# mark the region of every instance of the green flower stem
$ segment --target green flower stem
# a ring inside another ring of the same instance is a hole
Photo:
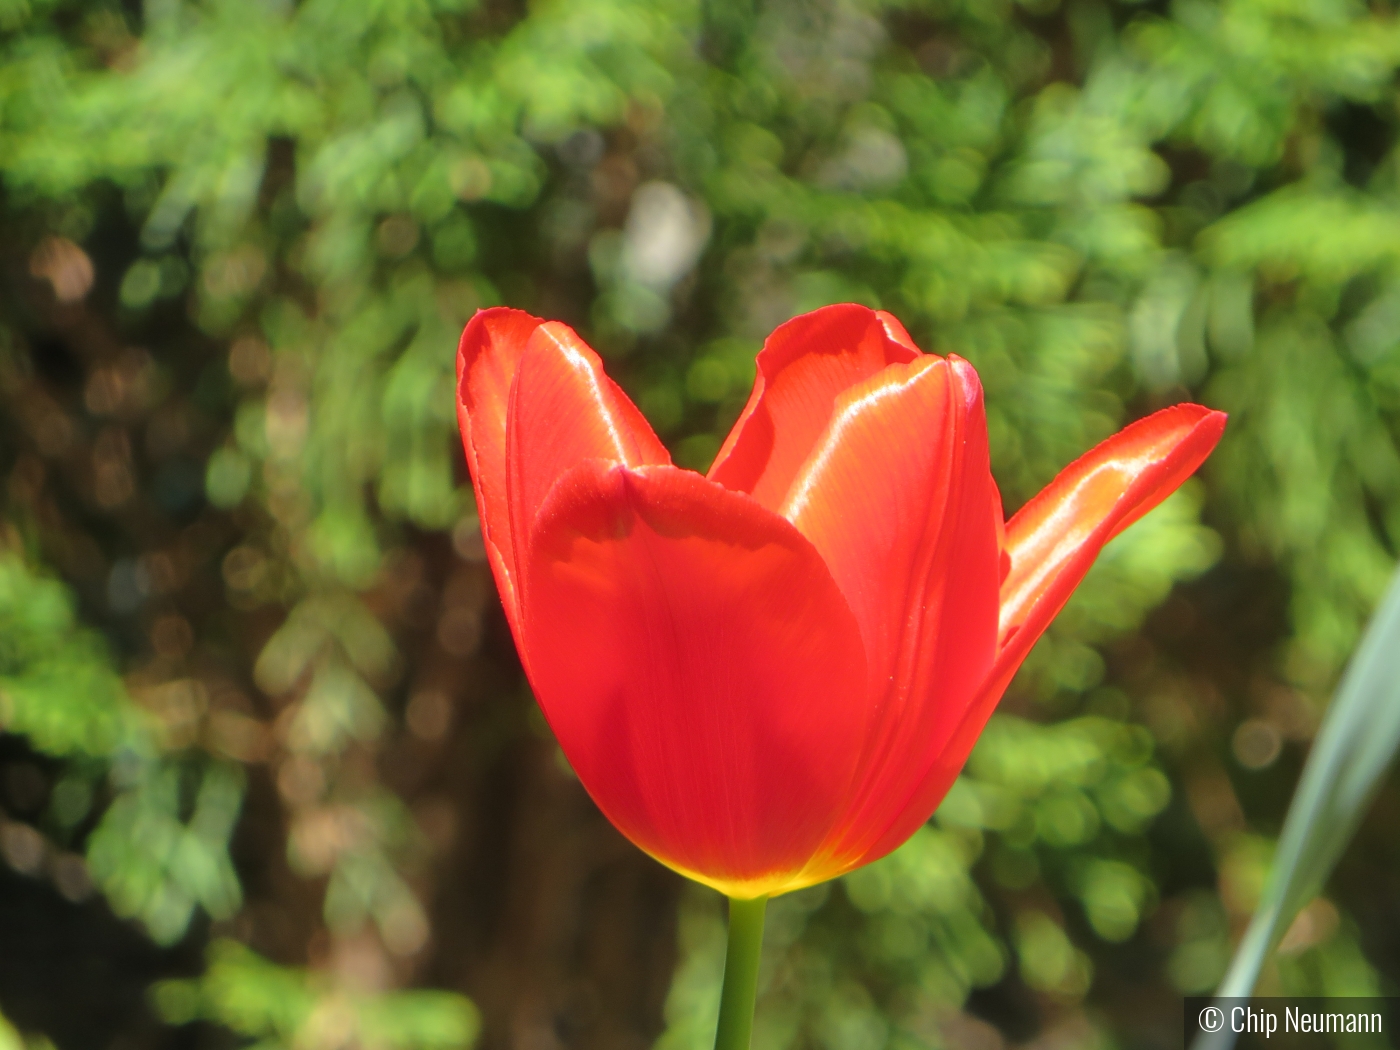
[[[751,900],[729,899],[729,934],[715,1046],[715,1050],[749,1050],[757,990],[757,984],[767,896]]]

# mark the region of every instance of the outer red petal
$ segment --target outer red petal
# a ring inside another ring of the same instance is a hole
[[[817,552],[790,524],[741,494],[730,492],[692,473],[669,467],[622,468],[591,460],[562,477],[540,512],[530,547],[524,631],[532,654],[530,676],[540,702],[573,768],[600,808],[634,843],[670,867],[732,895],[750,897],[787,889],[822,841],[849,788],[856,756],[852,743],[865,735],[864,658],[854,618]]]
[[[826,434],[794,482],[783,512],[817,547],[860,623],[867,656],[870,702],[878,718],[863,748],[856,786],[826,849],[834,865],[860,857],[898,814],[938,756],[930,745],[950,735],[987,677],[995,659],[998,615],[1000,507],[990,470],[981,386],[971,365],[957,358],[922,357],[907,365],[892,365],[842,395]]]
[[[542,323],[540,319],[519,310],[501,307],[478,311],[466,326],[460,341],[457,362],[459,424],[476,498],[485,547],[511,627],[519,641],[519,615],[514,553],[509,520],[507,489],[506,422],[511,386],[521,357],[533,331]]]
[[[1006,524],[1005,543],[1012,566],[1001,588],[1000,646],[992,673],[951,734],[936,743],[939,757],[902,814],[863,860],[874,860],[898,846],[927,819],[960,771],[987,720],[1029,650],[1062,607],[1106,542],[1163,500],[1200,466],[1219,440],[1226,422],[1226,414],[1186,403],[1163,410],[1124,429],[1074,462]]]
[[[792,481],[828,425],[838,395],[892,363],[906,363],[921,355],[895,318],[852,303],[822,308],[784,323],[770,335],[757,359],[757,378],[748,403],[719,452],[708,477],[729,489],[749,493],[766,507],[774,508],[782,503]]]
[[[513,539],[517,551],[523,550],[538,511],[556,480],[569,468],[586,459],[599,459],[632,466],[670,463],[669,455],[638,409],[604,373],[600,358],[567,326],[554,321],[537,326],[518,365],[512,390],[507,428],[508,496]]]
[[[1072,463],[1007,523],[1005,540],[1012,567],[1002,587],[1001,633],[1004,646],[1023,655],[1063,605],[1105,543],[1162,501],[1199,467],[1218,442],[1226,422],[1225,414],[1190,403],[1162,410],[1127,427]]]

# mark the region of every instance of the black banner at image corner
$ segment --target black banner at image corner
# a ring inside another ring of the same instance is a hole
[[[1400,1050],[1400,998],[1326,997],[1280,997],[1232,998],[1188,997],[1183,1000],[1183,1047],[1187,1050],[1329,1050]]]

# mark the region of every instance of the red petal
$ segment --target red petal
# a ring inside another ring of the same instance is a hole
[[[530,545],[525,631],[533,655],[529,672],[539,700],[580,780],[610,820],[636,844],[667,865],[732,895],[751,897],[787,888],[822,840],[850,787],[856,740],[863,739],[867,717],[861,701],[866,672],[857,625],[815,549],[789,523],[740,495],[677,468],[649,467],[633,470],[590,460],[562,477],[541,511]]]
[[[922,357],[907,365],[893,365],[842,394],[826,434],[794,482],[783,512],[818,549],[860,624],[868,661],[870,702],[877,717],[864,747],[855,789],[829,849],[835,858],[858,858],[894,818],[937,757],[930,744],[949,735],[983,683],[995,659],[998,610],[1000,513],[989,465],[987,435],[980,384],[970,364],[957,358]]]
[[[520,361],[513,387],[507,428],[509,501],[515,549],[523,548],[538,511],[556,480],[569,468],[590,457],[631,466],[671,463],[667,452],[637,408],[605,374],[599,357],[566,325],[550,321],[536,328]]]
[[[512,630],[520,640],[515,564],[507,503],[506,420],[511,386],[521,356],[540,319],[519,310],[500,307],[478,311],[465,328],[460,341],[457,362],[459,426],[472,479],[486,550]]]
[[[885,330],[886,335],[895,342],[900,344],[916,355],[921,355],[920,351],[901,322],[891,313],[881,310],[874,313]]]
[[[766,507],[781,505],[792,481],[829,423],[838,395],[892,363],[906,363],[921,355],[894,317],[852,303],[826,307],[788,321],[771,333],[757,359],[757,374],[749,402],[721,448],[708,476],[726,488],[751,494]]]
[[[873,860],[899,845],[924,822],[956,778],[987,720],[1029,650],[1062,607],[1106,542],[1163,500],[1200,466],[1220,439],[1227,416],[1190,403],[1163,410],[1124,429],[1070,465],[1006,525],[1005,542],[1012,566],[1001,588],[1000,646],[995,666],[973,704],[968,707],[955,731],[938,745],[940,757],[902,816],[864,859]]]
[[[1072,463],[1013,517],[1006,527],[1006,546],[1012,566],[1001,592],[1001,633],[1004,646],[1024,654],[1068,598],[1104,544],[1161,502],[1196,470],[1214,448],[1224,430],[1226,415],[1197,405],[1183,404],[1158,412],[1127,427]]]

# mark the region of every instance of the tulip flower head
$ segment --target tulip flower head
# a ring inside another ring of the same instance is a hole
[[[773,332],[759,355],[753,393],[706,475],[678,468],[636,407],[604,373],[599,357],[568,327],[504,307],[478,312],[462,335],[458,360],[459,418],[488,557],[526,673],[565,755],[599,808],[632,842],[667,866],[740,900],[770,896],[822,882],[886,855],[926,822],[953,782],[1012,675],[1107,541],[1161,501],[1200,465],[1221,436],[1226,416],[1195,405],[1177,405],[1133,424],[1075,461],[1007,523],[990,469],[982,390],[975,370],[962,358],[921,353],[891,314],[840,304],[795,318]]]

